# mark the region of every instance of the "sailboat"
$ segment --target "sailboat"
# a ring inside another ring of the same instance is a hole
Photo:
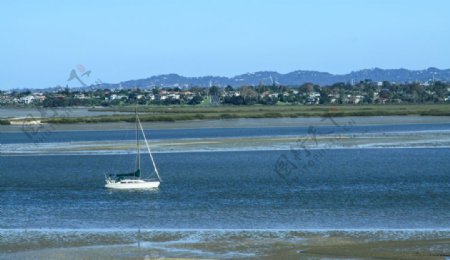
[[[141,123],[138,115],[136,110],[136,138],[137,156],[136,171],[129,173],[115,174],[111,174],[106,177],[106,182],[105,187],[112,189],[120,189],[124,190],[131,189],[151,189],[158,188],[160,184],[161,180],[159,173],[157,168],[147,140]],[[153,166],[154,172],[156,173],[157,179],[145,179],[141,178],[141,158],[139,138],[139,130],[141,131]]]

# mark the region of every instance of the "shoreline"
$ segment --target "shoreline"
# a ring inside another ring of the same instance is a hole
[[[248,118],[204,120],[191,120],[171,122],[142,122],[144,129],[189,129],[212,128],[237,128],[272,127],[287,127],[310,126],[333,126],[334,123],[343,124],[353,121],[359,126],[370,125],[427,124],[437,124],[450,123],[450,116],[414,116],[367,116],[339,117],[333,118],[333,121],[319,117],[293,118]],[[124,130],[135,129],[135,123],[119,122],[107,122],[105,123],[85,123],[63,124],[24,124],[0,125],[0,132],[22,132],[24,128],[41,128],[52,131],[93,131],[97,130],[104,131]]]
[[[4,239],[0,243],[0,258],[31,258],[35,259],[62,258],[104,258],[115,259],[119,258],[136,259],[171,258],[186,259],[208,258],[233,259],[239,258],[250,259],[304,259],[329,257],[356,258],[378,257],[404,259],[439,259],[450,254],[450,233],[449,229],[441,230],[343,230],[312,231],[280,230],[152,230],[135,228],[131,230],[105,231],[98,230],[92,231],[36,231],[32,230],[24,231],[5,231],[0,229],[0,234],[4,235]]]
[[[362,133],[352,133],[336,135],[318,135],[314,140],[310,140],[307,134],[276,136],[238,137],[230,137],[162,139],[155,139],[150,142],[154,153],[210,152],[239,151],[285,151],[306,149],[310,150],[353,149],[381,149],[404,148],[450,148],[450,130],[425,131],[377,133],[366,134]],[[135,140],[114,141],[87,141],[36,143],[20,143],[2,144],[0,155],[6,156],[11,155],[56,155],[60,154],[71,155],[77,155],[128,154],[134,150]],[[300,140],[304,140],[302,147],[296,145]]]

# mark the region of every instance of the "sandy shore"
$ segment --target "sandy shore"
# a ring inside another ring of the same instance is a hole
[[[307,149],[322,149],[383,148],[446,148],[450,147],[450,130],[448,131],[410,132],[358,134],[332,134],[320,136],[313,138],[309,135],[289,136],[269,136],[253,137],[231,138],[195,138],[160,140],[151,140],[150,144],[154,153],[179,152],[222,151],[244,151],[267,150],[294,150],[301,151]],[[123,154],[135,152],[135,144],[134,140],[126,140],[122,141],[93,141],[53,143],[19,144],[1,144],[0,155],[16,155],[83,154]],[[144,153],[145,145],[143,142],[141,148]]]
[[[0,243],[0,259],[168,259],[240,259],[292,259],[353,258],[412,259],[442,259],[446,256],[450,256],[450,230],[364,230],[308,231],[244,230],[157,231],[145,230],[109,231],[41,231],[37,230],[19,231],[1,231],[3,237]]]

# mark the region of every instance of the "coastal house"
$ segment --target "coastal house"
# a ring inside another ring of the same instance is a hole
[[[88,97],[84,94],[76,94],[75,93],[74,98],[82,100],[87,99],[89,99],[89,97]]]
[[[362,102],[363,100],[363,96],[361,95],[353,95],[350,99],[350,103],[354,104],[358,104]]]
[[[33,102],[34,102],[35,98],[34,96],[30,95],[22,97],[19,100],[19,102],[25,104],[29,104]]]
[[[7,95],[5,96],[0,96],[0,104],[11,104],[15,101],[14,100],[11,96]]]
[[[109,98],[109,100],[124,100],[128,99],[128,97],[124,95],[122,95],[112,94]]]
[[[189,91],[185,91],[181,93],[182,97],[183,95],[186,100],[190,100],[193,99],[194,95],[194,93]]]
[[[319,104],[320,100],[320,93],[316,92],[310,92],[309,94],[308,92],[305,103],[306,104],[310,105]]]
[[[373,97],[373,99],[377,99],[379,97],[379,93],[380,92],[376,91],[374,92],[373,93],[372,99]]]
[[[179,98],[180,100],[180,95],[181,94],[171,93],[166,96],[169,98],[178,100]]]
[[[340,96],[339,94],[329,94],[328,97],[330,101],[331,105],[332,104],[338,103],[337,102]]]
[[[240,96],[240,92],[238,91],[228,91],[227,93],[226,91],[224,96],[231,97],[236,96]]]
[[[309,98],[306,99],[305,104],[311,105],[318,104],[319,104],[319,99],[309,97]]]
[[[320,100],[320,93],[316,92],[312,92],[308,94],[306,99],[305,104],[313,105],[314,104],[319,104]]]
[[[46,98],[46,96],[42,94],[38,94],[33,97],[35,97],[35,101],[39,102],[43,102]]]
[[[316,92],[311,92],[310,94],[309,92],[309,97],[312,98],[320,98],[320,93]]]

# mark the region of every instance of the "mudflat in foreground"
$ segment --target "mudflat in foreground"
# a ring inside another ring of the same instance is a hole
[[[10,238],[4,243],[0,243],[0,258],[22,258],[45,259],[67,258],[74,259],[96,259],[100,258],[117,259],[181,259],[204,258],[213,259],[234,258],[257,259],[284,259],[347,258],[419,259],[443,259],[450,254],[450,241],[448,231],[425,230],[407,231],[392,230],[304,231],[262,230],[206,230],[200,231],[178,230],[159,230],[93,231],[22,230],[9,234],[8,231],[1,231],[4,236]]]

